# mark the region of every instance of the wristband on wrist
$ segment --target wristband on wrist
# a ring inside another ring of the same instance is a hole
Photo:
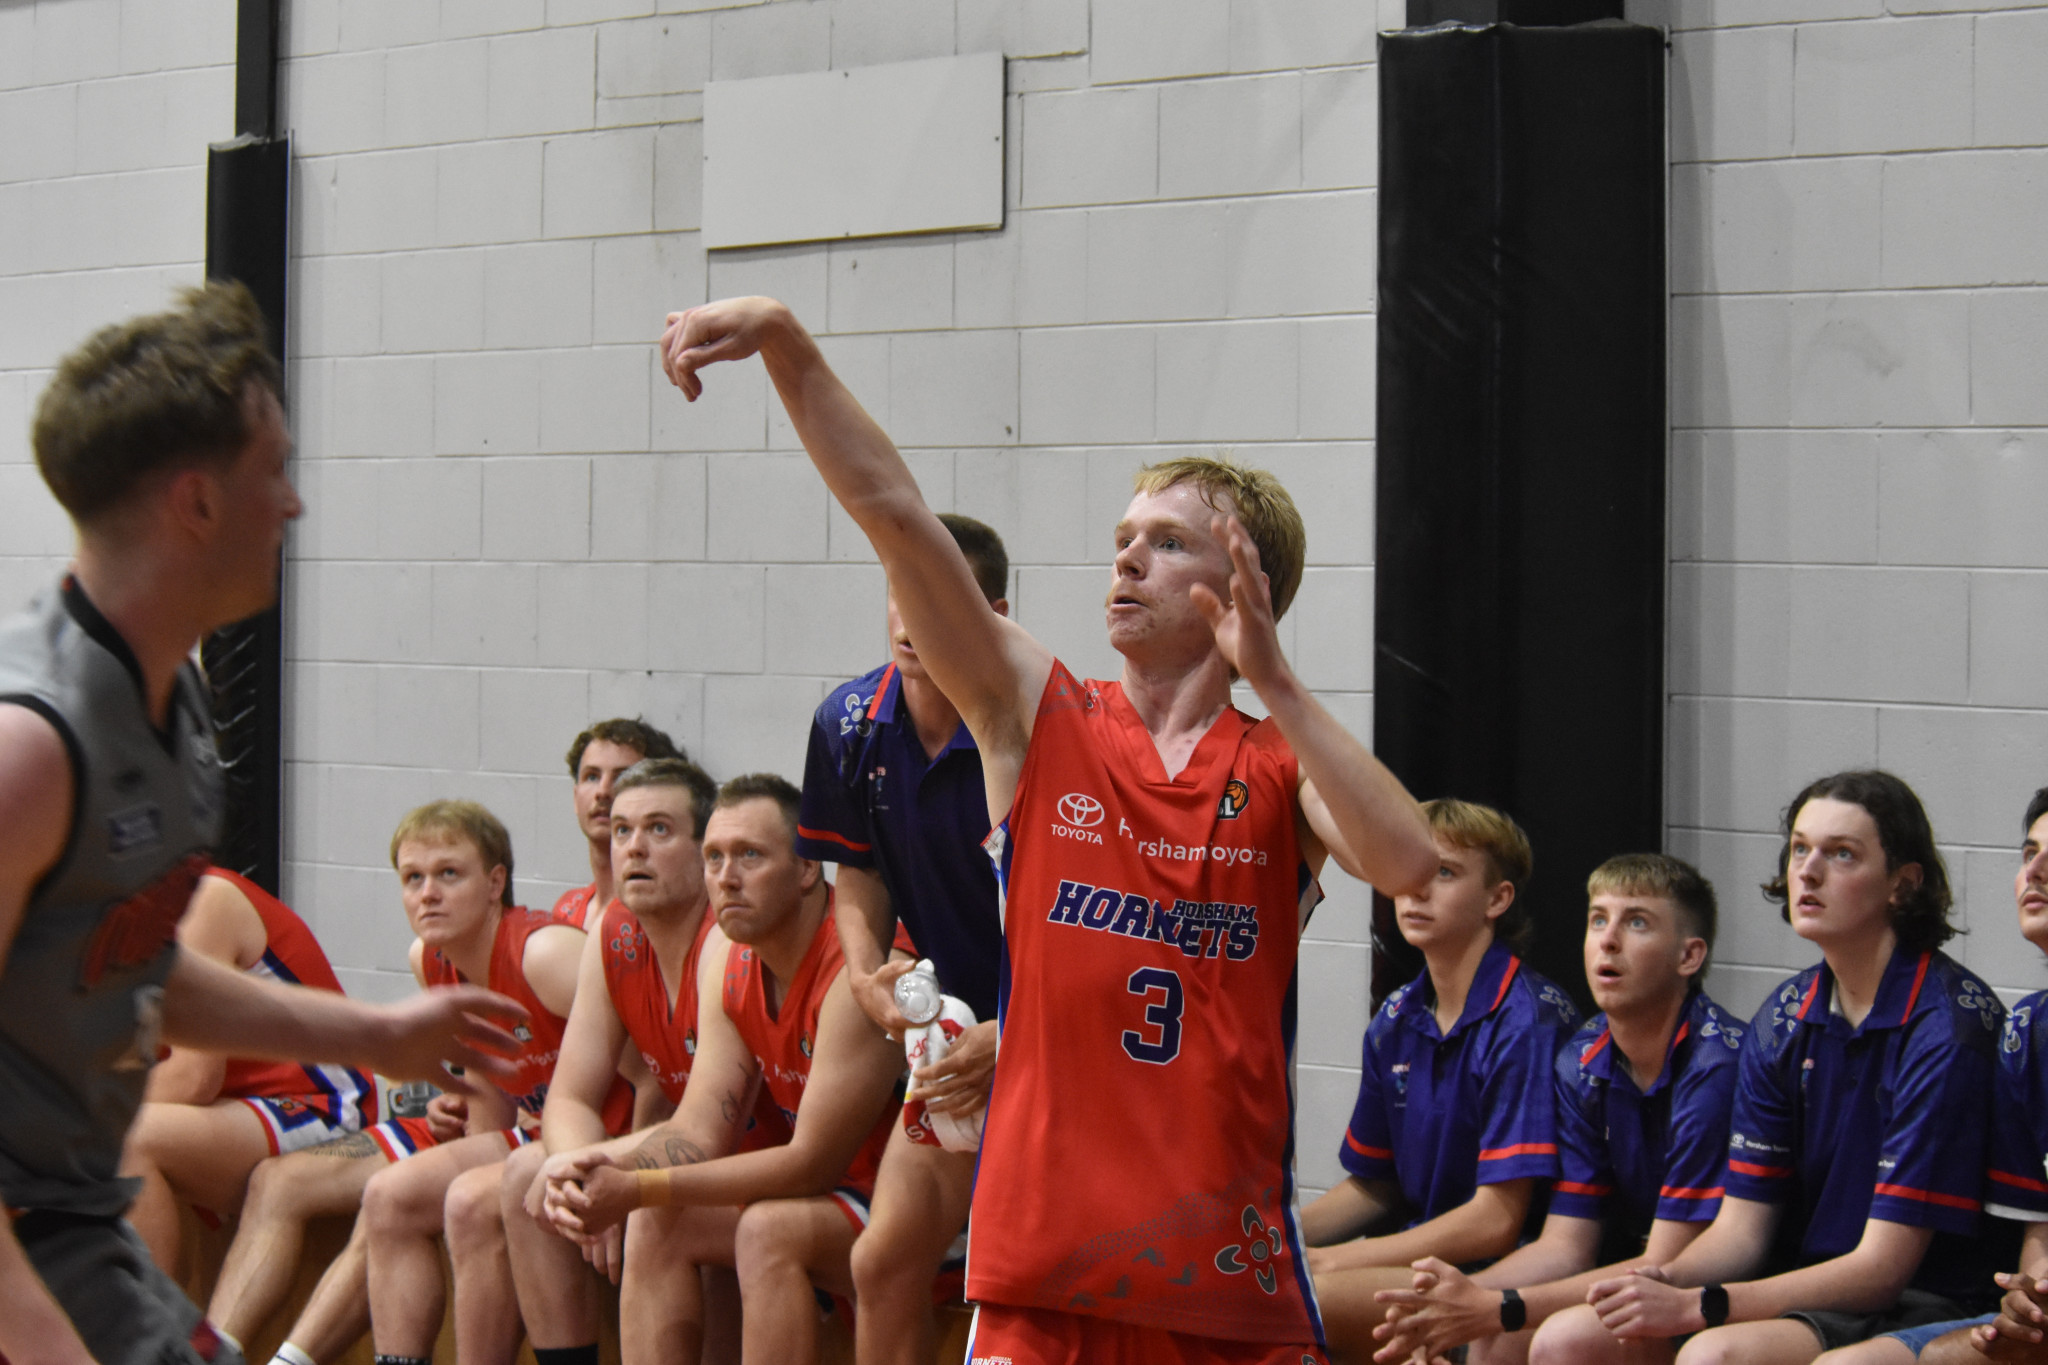
[[[1718,1284],[1710,1284],[1702,1287],[1700,1294],[1700,1312],[1707,1328],[1714,1328],[1726,1325],[1730,1312],[1730,1302],[1727,1288]]]
[[[636,1172],[638,1187],[640,1207],[663,1207],[672,1203],[672,1193],[668,1168],[652,1170],[640,1170]]]
[[[1499,1311],[1499,1319],[1503,1331],[1510,1333],[1522,1330],[1527,1323],[1527,1307],[1517,1290],[1510,1288],[1502,1291],[1502,1299]]]

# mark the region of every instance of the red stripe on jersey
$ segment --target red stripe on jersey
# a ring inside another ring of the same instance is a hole
[[[1689,1035],[1690,1024],[1689,1020],[1681,1024],[1674,1036],[1670,1047],[1675,1049]]]
[[[1488,1010],[1497,1009],[1504,1000],[1512,982],[1522,965],[1520,957],[1511,957],[1507,968],[1503,975],[1495,998]]]
[[[1995,1169],[1987,1169],[1987,1177],[1994,1182],[2035,1192],[2048,1193],[2048,1182],[2014,1174]]]
[[[892,661],[887,667],[866,712],[867,719],[872,720],[876,718],[890,683],[896,675],[897,667]]]
[[[871,844],[857,842],[835,832],[799,825],[797,831],[800,838],[837,844],[853,852],[866,853],[871,851]]]
[[[1932,952],[1923,952],[1919,960],[1913,985],[1907,1002],[1900,1018],[1901,1024],[1911,1016],[1925,980]]]
[[[1392,1150],[1368,1146],[1361,1143],[1347,1130],[1345,1137],[1346,1144],[1355,1152],[1370,1158],[1385,1160],[1393,1160]]]
[[[1789,1178],[1793,1173],[1792,1168],[1767,1166],[1730,1158],[1729,1169],[1738,1173],[1763,1178]]]
[[[1603,1030],[1593,1043],[1583,1050],[1579,1061],[1582,1066],[1589,1064],[1603,1050],[1607,1047],[1611,1040],[1611,1030]]]
[[[1875,1193],[1885,1196],[1973,1211],[1981,1209],[1981,1202],[1961,1196],[1891,1184],[1880,1183],[1875,1186]]]
[[[1479,1161],[1500,1160],[1525,1155],[1554,1155],[1557,1150],[1555,1143],[1524,1143],[1501,1148],[1481,1150],[1477,1157]]]
[[[1806,994],[1795,1013],[1795,1017],[1803,1022],[1817,995],[1822,973],[1817,972]]]
[[[1555,1191],[1570,1194],[1597,1197],[1604,1196],[1612,1192],[1612,1186],[1587,1184],[1580,1182],[1559,1180],[1554,1184]]]
[[[1660,1197],[1664,1198],[1705,1200],[1723,1198],[1725,1194],[1725,1187],[1698,1188],[1685,1188],[1665,1186],[1660,1189]]]

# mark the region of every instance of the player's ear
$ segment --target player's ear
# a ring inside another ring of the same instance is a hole
[[[493,866],[488,878],[488,882],[491,898],[494,902],[502,903],[508,879],[507,870],[502,863]]]
[[[818,885],[823,878],[822,864],[816,860],[799,858],[800,886],[804,891],[809,891]]]
[[[990,603],[991,608],[994,613],[1003,617],[1009,617],[1011,613],[1009,600],[1005,597],[996,599]]]

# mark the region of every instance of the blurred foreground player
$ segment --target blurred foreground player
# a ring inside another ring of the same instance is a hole
[[[1082,682],[1021,628],[994,614],[891,442],[838,380],[801,324],[774,300],[743,298],[676,314],[662,342],[665,372],[694,400],[704,365],[760,353],[797,431],[831,490],[875,546],[926,670],[961,712],[981,752],[1005,913],[1006,990],[1001,1005],[1001,1054],[982,1144],[970,1244],[968,1297],[980,1303],[969,1355],[1035,1363],[1117,1359],[1299,1363],[1319,1358],[1320,1329],[1293,1209],[1290,1053],[1298,939],[1324,858],[1394,894],[1420,889],[1438,866],[1426,823],[1402,786],[1312,698],[1281,656],[1275,624],[1299,585],[1305,540],[1294,505],[1270,475],[1195,458],[1147,468],[1116,533],[1106,618],[1111,642],[1126,659],[1121,682]],[[1229,706],[1233,676],[1251,684],[1273,719],[1259,722]]]
[[[483,1049],[514,1051],[514,1039],[486,1019],[514,1023],[523,1012],[480,989],[437,992],[388,1009],[257,979],[178,948],[173,937],[217,835],[223,796],[204,684],[189,657],[200,638],[273,602],[284,527],[301,509],[289,478],[279,369],[266,350],[261,316],[244,288],[219,284],[188,292],[177,310],[106,328],[61,362],[38,407],[32,436],[39,470],[78,531],[73,569],[24,615],[0,624],[0,1197],[15,1215],[0,1240],[0,1354],[16,1365],[239,1359],[150,1258],[123,1214],[136,1188],[117,1174],[123,1141],[161,1043],[287,1059],[331,1060],[410,1079],[440,1076],[444,1059],[492,1077],[510,1069]]]
[[[856,1355],[863,1365],[911,1365],[929,1359],[936,1345],[934,1280],[957,1251],[974,1182],[975,1150],[945,1148],[933,1126],[933,1115],[955,1115],[977,1131],[993,1077],[1001,929],[995,876],[981,844],[989,829],[980,756],[959,712],[926,673],[891,594],[887,609],[890,662],[833,690],[813,717],[798,834],[799,854],[838,863],[836,917],[854,997],[875,1024],[899,1039],[910,1024],[897,1008],[892,987],[914,962],[889,960],[899,923],[934,969],[942,989],[965,1003],[978,1021],[959,1034],[941,1060],[919,1067],[877,1177],[871,1219],[853,1249]],[[994,530],[973,519],[947,514],[939,518],[966,556],[991,611],[1007,616],[1008,554]]]
[[[128,1215],[159,1266],[176,1277],[180,1247],[179,1200],[186,1200],[214,1219],[232,1219],[240,1210],[250,1171],[264,1158],[314,1145],[375,1122],[377,1106],[373,1078],[354,1068],[317,1064],[256,1061],[178,1047],[152,1070],[143,1106],[125,1144],[122,1174],[139,1178],[142,1186]],[[221,868],[209,868],[176,932],[179,946],[258,977],[339,992],[339,981],[312,931],[291,909],[247,879]]]

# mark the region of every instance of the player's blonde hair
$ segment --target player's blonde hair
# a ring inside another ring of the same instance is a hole
[[[1219,511],[1234,511],[1259,553],[1260,567],[1268,577],[1275,620],[1285,615],[1302,580],[1306,541],[1305,530],[1299,511],[1283,485],[1268,471],[1246,467],[1221,457],[1183,456],[1142,467],[1133,479],[1136,493],[1155,494],[1182,483],[1193,483],[1209,505]],[[1218,499],[1228,497],[1230,506],[1226,509]]]
[[[506,828],[484,805],[468,800],[434,800],[405,814],[391,838],[390,859],[396,870],[400,846],[407,842],[468,842],[478,851],[486,871],[501,866],[506,874],[500,903],[508,908],[514,905],[512,845]]]
[[[1454,798],[1438,798],[1421,803],[1421,809],[1433,834],[1454,847],[1477,852],[1484,858],[1487,883],[1490,888],[1506,881],[1514,888],[1514,899],[1493,926],[1495,937],[1521,952],[1528,947],[1535,925],[1520,896],[1533,872],[1533,853],[1526,834],[1510,816],[1495,808]]]

